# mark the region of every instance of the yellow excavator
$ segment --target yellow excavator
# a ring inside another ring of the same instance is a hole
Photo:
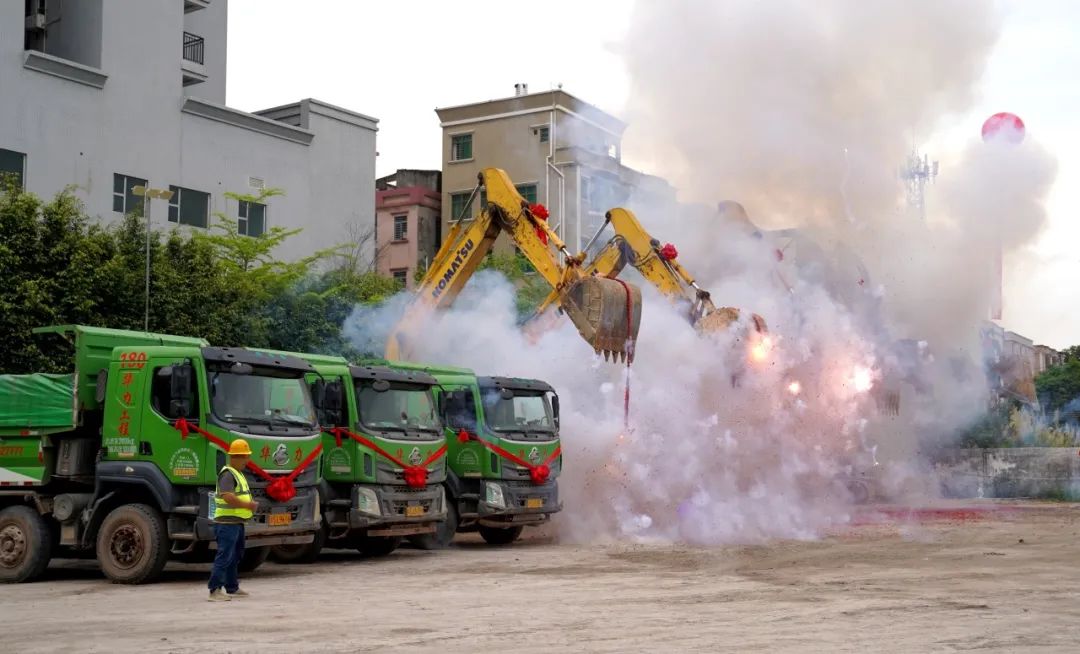
[[[685,306],[687,318],[700,333],[712,333],[724,331],[739,319],[741,312],[736,308],[715,306],[708,291],[700,287],[689,273],[677,260],[677,252],[671,244],[663,246],[646,231],[631,211],[624,208],[616,208],[606,212],[604,224],[585,248],[586,251],[609,223],[616,233],[583,270],[584,275],[615,279],[628,263],[633,266],[664,295]],[[761,316],[752,313],[751,320],[756,338],[751,339],[750,354],[753,359],[761,359],[768,355],[767,325]],[[557,294],[551,293],[536,310],[538,316],[558,300]]]
[[[624,361],[633,358],[633,347],[640,327],[641,307],[640,289],[623,281],[587,275],[582,270],[583,254],[572,255],[547,222],[546,209],[541,205],[530,205],[518,192],[505,172],[497,168],[485,168],[478,175],[478,183],[470,195],[463,210],[465,216],[481,189],[486,190],[486,203],[474,221],[457,220],[417,289],[416,296],[389,336],[386,345],[386,359],[391,360],[411,359],[418,339],[423,338],[426,315],[434,309],[450,307],[491,249],[500,233],[507,233],[537,272],[552,286],[551,300],[568,315],[582,336],[596,352]],[[561,263],[556,252],[564,256]]]

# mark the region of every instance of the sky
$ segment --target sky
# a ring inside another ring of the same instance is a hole
[[[618,116],[625,106],[631,83],[617,51],[628,28],[631,2],[615,0],[551,0],[541,3],[476,0],[395,2],[320,1],[317,12],[291,0],[230,0],[227,104],[249,112],[312,97],[379,118],[377,174],[385,175],[399,168],[440,168],[440,130],[434,108],[513,95],[514,83],[525,82],[533,93],[562,84],[564,89]],[[943,164],[941,175],[949,173],[944,164],[976,136],[983,119],[993,113],[1010,110],[1024,118],[1030,138],[1037,139],[1058,158],[1058,176],[1046,203],[1049,215],[1048,225],[1030,248],[1006,258],[1004,327],[1056,348],[1080,343],[1080,123],[1080,85],[1075,81],[1080,59],[1080,3],[1063,0],[1005,0],[999,3],[1005,17],[1002,33],[981,84],[979,101],[966,115],[945,117],[934,136],[918,146]],[[649,171],[649,162],[635,158],[633,132],[648,125],[629,125],[623,163]],[[931,207],[935,199],[931,188],[927,201]]]

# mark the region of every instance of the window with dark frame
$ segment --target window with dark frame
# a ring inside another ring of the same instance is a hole
[[[547,126],[543,126],[538,129],[539,143],[545,143],[549,142],[550,136],[550,128]]]
[[[170,222],[202,228],[208,227],[209,211],[209,194],[204,192],[170,185],[169,189],[173,194],[170,200],[168,218]]]
[[[113,211],[126,215],[131,214],[142,218],[143,214],[144,198],[134,194],[132,189],[136,186],[148,187],[147,180],[124,174],[114,173],[113,196]]]
[[[7,179],[13,179],[16,187],[21,190],[25,189],[24,180],[26,160],[26,154],[19,152],[0,148],[0,190],[6,190]]]
[[[462,217],[462,212],[464,211],[466,203],[472,191],[468,192],[454,193],[450,194],[451,204],[450,222],[458,221],[459,219],[468,220],[472,220],[472,208],[470,207],[468,214]]]
[[[261,203],[250,201],[240,200],[238,210],[238,233],[244,235],[252,237],[257,237],[263,235],[266,229],[266,205]]]
[[[464,134],[452,136],[451,146],[451,161],[457,161],[467,160],[473,158],[473,151],[472,134]]]
[[[407,215],[396,215],[392,217],[394,222],[393,227],[393,241],[402,241],[406,239],[407,235],[407,226],[408,220]]]
[[[400,283],[404,288],[407,284],[408,269],[394,269],[390,271],[394,280]]]

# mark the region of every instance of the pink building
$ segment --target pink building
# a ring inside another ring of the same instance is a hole
[[[425,269],[437,251],[440,236],[439,231],[441,220],[441,171],[399,170],[393,174],[376,180],[376,270],[381,274],[395,277],[411,290],[415,284],[414,277],[418,268]]]

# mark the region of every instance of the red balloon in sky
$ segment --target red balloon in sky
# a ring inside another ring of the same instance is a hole
[[[1009,143],[1018,144],[1025,138],[1025,126],[1023,122],[1017,115],[1006,112],[1000,112],[991,116],[983,123],[981,133],[984,141],[999,140]]]

